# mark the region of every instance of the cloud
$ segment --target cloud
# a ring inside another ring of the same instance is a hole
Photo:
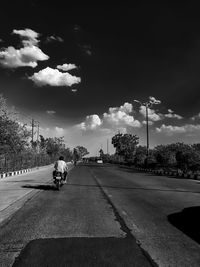
[[[198,113],[198,114],[190,118],[193,120],[193,121],[197,119],[200,119],[200,113]]]
[[[41,135],[43,135],[45,137],[61,137],[65,135],[66,135],[67,130],[61,127],[56,127],[58,126],[51,128],[46,128],[40,127],[40,131]]]
[[[110,107],[108,113],[104,113],[103,116],[103,120],[105,125],[114,126],[123,126],[140,127],[141,125],[141,123],[137,120],[135,120],[133,116],[128,114],[132,112],[132,104],[126,102],[123,106],[117,107]]]
[[[153,109],[148,108],[148,116],[149,120],[154,122],[159,121],[163,119],[163,114],[159,113],[155,113],[157,112]],[[143,105],[141,105],[139,110],[140,114],[142,114],[145,118],[146,116],[146,107]]]
[[[25,45],[23,46],[30,45],[37,45],[39,43],[38,36],[39,38],[39,33],[36,32],[30,29],[20,30],[15,30],[14,28],[13,33],[13,34],[17,34],[21,36],[21,38],[26,39],[21,42]]]
[[[48,36],[46,39],[46,41],[47,43],[55,41],[62,42],[64,42],[63,38],[62,38],[58,36],[50,35],[52,36]]]
[[[175,114],[173,110],[169,109],[168,110],[168,114],[164,114],[164,116],[167,118],[178,119],[180,119],[178,120],[183,119],[183,117],[177,114]]]
[[[74,64],[69,63],[69,64],[66,63],[62,65],[57,65],[57,67],[56,68],[64,71],[68,71],[74,69],[76,69],[78,67]]]
[[[156,130],[157,133],[164,133],[168,135],[178,134],[185,133],[193,133],[197,131],[199,132],[200,130],[200,125],[186,124],[182,126],[175,126],[162,124],[162,126],[161,127],[157,127]]]
[[[169,118],[180,119],[178,120],[183,119],[183,117],[177,114],[172,113],[169,113],[164,115],[166,118]]]
[[[151,96],[149,96],[149,102],[152,104],[161,104],[161,101],[156,99],[155,97]]]
[[[36,73],[35,73],[30,77],[28,78],[30,79],[38,86],[44,86],[48,85],[53,86],[72,86],[73,84],[77,84],[81,82],[81,78],[74,76],[68,73],[63,73],[56,69],[53,69],[49,67],[43,69]]]
[[[97,129],[102,123],[102,122],[98,115],[94,114],[95,115],[88,115],[85,120],[85,121],[79,124],[78,127],[79,128],[82,130],[86,131],[90,130],[89,131]]]
[[[8,48],[3,48],[0,52],[0,63],[3,67],[8,68],[12,68],[25,67],[25,66],[34,68],[38,65],[37,61],[44,61],[49,59],[49,56],[42,52],[42,51],[38,46],[39,40],[37,39],[39,35],[38,33],[30,29],[26,29],[24,30],[13,30],[13,33],[16,34],[20,35],[22,39],[22,43],[23,47],[19,49],[14,48],[13,46],[9,46]]]
[[[148,126],[149,125],[153,125],[153,121],[148,121]],[[142,124],[145,125],[147,124],[146,120],[142,121]]]
[[[91,46],[89,45],[79,45],[81,44],[78,45],[83,52],[90,56],[92,55],[92,53]]]
[[[51,110],[47,110],[46,113],[50,115],[53,115],[57,112],[52,110]]]
[[[41,49],[36,46],[27,46],[20,49],[15,49],[14,47],[10,46],[7,48],[6,48],[2,51],[0,51],[0,64],[4,67],[9,68],[13,68],[22,67],[26,66],[34,68],[38,65],[37,62],[38,61],[44,61],[49,59],[49,56],[48,56],[41,51]]]
[[[126,102],[123,106],[117,107],[110,107],[107,113],[103,113],[102,118],[101,118],[97,115],[96,114],[87,116],[84,122],[80,123],[78,126],[78,128],[84,131],[91,131],[97,130],[102,132],[105,131],[109,132],[119,130],[125,132],[127,131],[127,127],[134,127],[138,128],[141,127],[141,123],[137,120],[135,120],[133,116],[129,114],[132,112],[132,104]]]
[[[77,31],[81,31],[81,29],[80,25],[75,24],[73,28],[75,30],[73,31],[79,32]]]

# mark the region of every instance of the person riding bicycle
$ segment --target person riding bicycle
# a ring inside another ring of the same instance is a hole
[[[56,161],[54,166],[55,170],[54,169],[53,176],[54,176],[56,171],[61,172],[63,175],[63,183],[66,183],[67,181],[68,167],[65,161],[64,162],[64,157],[62,156],[61,155],[57,161]]]

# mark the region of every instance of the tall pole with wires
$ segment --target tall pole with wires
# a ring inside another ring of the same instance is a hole
[[[146,129],[147,143],[147,154],[146,152],[147,159],[148,161],[149,151],[149,129],[148,114],[148,103],[145,103],[146,105],[145,104],[146,108]]]
[[[156,104],[160,104],[161,102],[160,100],[156,100],[155,98],[150,96],[148,101],[143,103],[142,102],[138,100],[134,100],[134,102],[136,102],[140,104],[140,105],[145,107],[146,119],[146,150],[147,148],[146,155],[146,167],[148,167],[149,150],[149,122],[148,107],[149,109],[152,105]]]

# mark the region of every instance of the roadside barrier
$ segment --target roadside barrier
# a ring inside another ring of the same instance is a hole
[[[165,176],[176,177],[188,179],[200,180],[200,172],[195,173],[195,172],[188,171],[187,173],[183,173],[182,171],[165,171],[161,169],[162,170],[155,170],[149,169],[138,167],[139,168],[134,168],[135,170],[143,172],[148,172],[153,173],[160,176]]]
[[[36,167],[25,169],[20,170],[16,171],[8,172],[4,173],[0,173],[0,179],[1,179],[13,176],[22,174],[30,172],[44,167],[51,166],[52,164],[48,165],[47,165]]]

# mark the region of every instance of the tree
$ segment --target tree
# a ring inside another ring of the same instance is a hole
[[[74,148],[73,154],[74,160],[78,161],[79,160],[81,159],[86,155],[90,153],[86,150],[88,149],[82,146],[78,146]]]
[[[100,149],[99,152],[100,158],[102,158],[102,160],[104,156],[104,152],[103,149]]]
[[[145,161],[147,156],[146,157],[147,153],[147,149],[146,146],[138,146],[137,145],[136,150],[134,161],[134,165],[135,164],[139,166],[143,166],[145,165]]]
[[[132,160],[135,154],[136,150],[136,146],[139,142],[139,138],[137,135],[127,134],[123,134],[119,133],[112,137],[112,143],[116,150],[116,154],[120,156],[124,157],[125,161]]]
[[[170,144],[172,145],[160,145],[156,146],[153,150],[153,153],[158,164],[162,166],[168,167],[171,166],[175,166],[176,164],[176,146],[175,148],[174,144]]]
[[[28,139],[30,136],[30,132],[26,129],[25,125],[22,125],[10,119],[6,116],[0,116],[0,144],[1,152],[6,153],[10,152],[16,154],[22,151],[28,144]]]

